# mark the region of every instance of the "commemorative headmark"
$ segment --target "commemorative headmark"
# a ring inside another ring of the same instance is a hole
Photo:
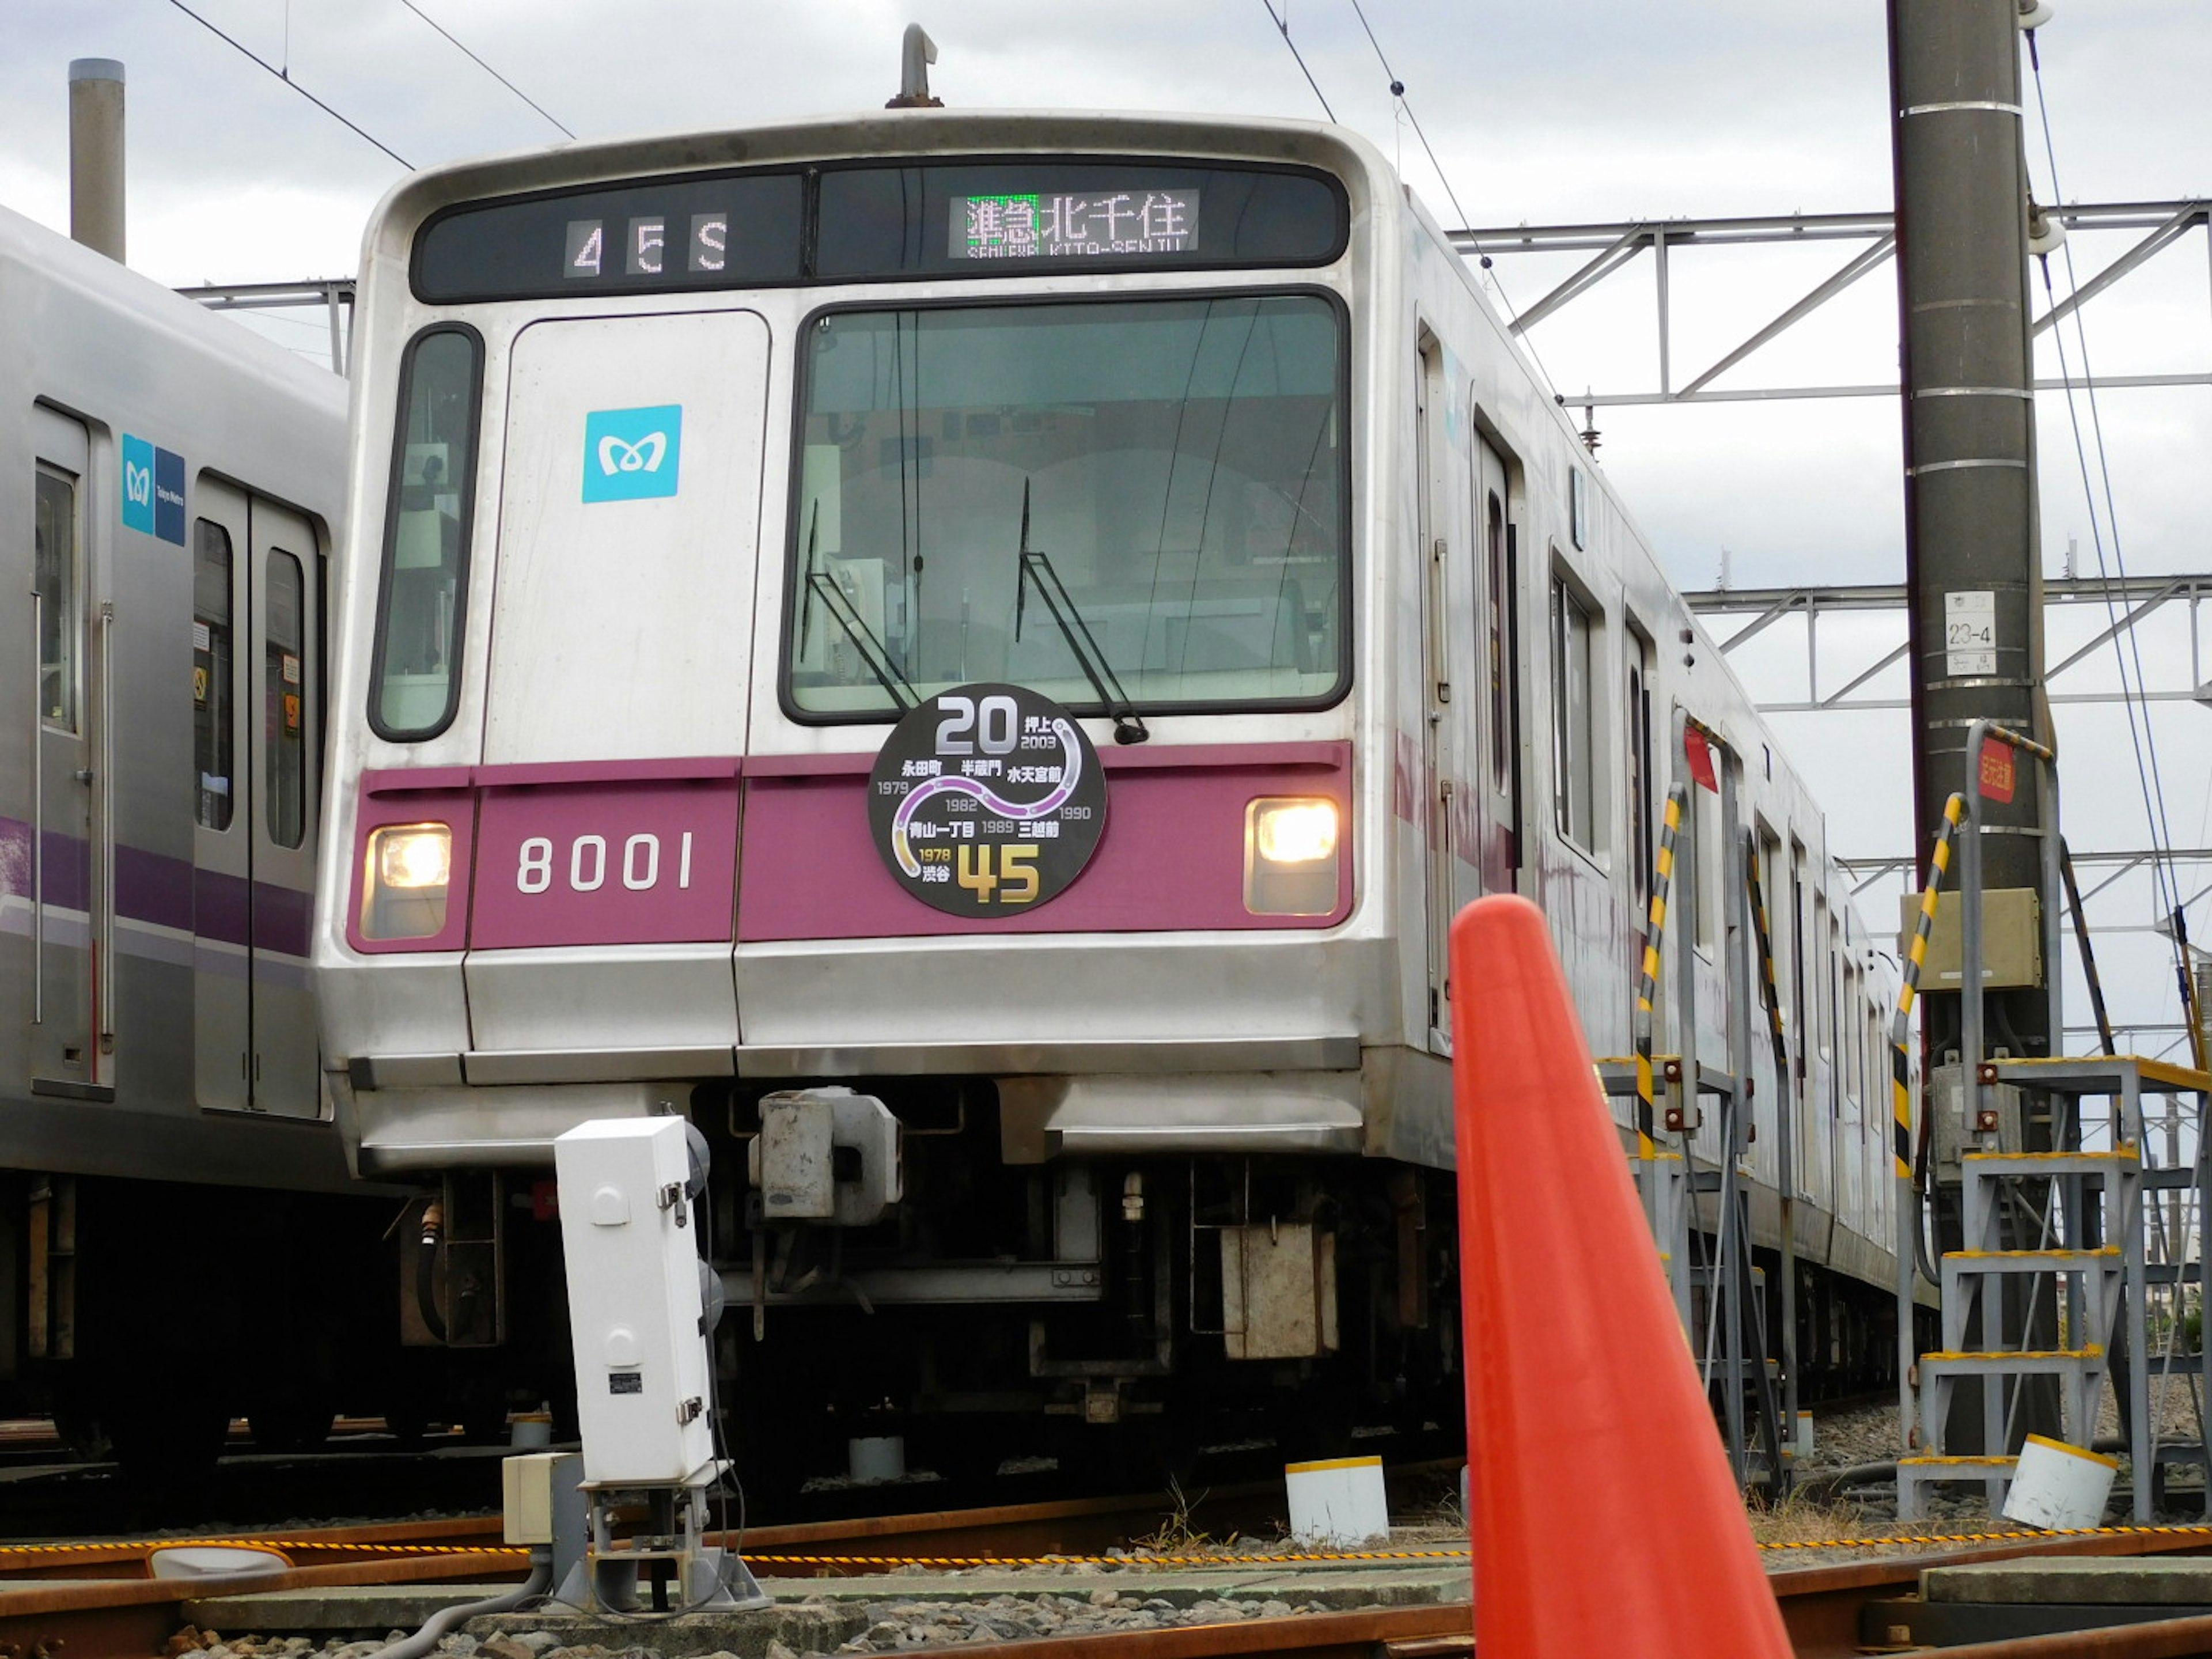
[[[879,752],[870,777],[869,811],[873,840],[894,879],[921,902],[958,917],[1003,918],[1021,915],[1062,893],[1086,867],[1105,826],[1106,792],[1097,752],[1073,717],[1054,702],[1018,685],[981,683],[930,696],[901,720]]]

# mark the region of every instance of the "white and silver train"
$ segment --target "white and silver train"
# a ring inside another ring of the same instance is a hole
[[[320,1437],[337,1380],[359,1361],[343,1304],[364,1282],[393,1206],[358,1198],[319,1079],[307,957],[322,786],[323,580],[340,519],[344,445],[343,382],[93,252],[0,210],[0,978],[9,1011],[0,1024],[0,1386],[20,1409],[49,1404],[72,1433],[154,1457],[211,1455],[233,1413],[251,1413],[264,1443]],[[219,1358],[250,1343],[264,1361],[248,1370]]]
[[[550,1172],[554,1137],[595,1116],[685,1115],[714,1146],[713,1255],[733,1309],[720,1334],[751,1474],[796,1473],[857,1424],[896,1422],[946,1467],[1041,1441],[1115,1457],[1256,1415],[1314,1443],[1361,1423],[1452,1421],[1462,1336],[1455,1328],[1446,922],[1478,894],[1517,890],[1547,909],[1597,1050],[1626,1054],[1658,823],[1686,717],[1717,734],[1721,793],[1696,788],[1696,895],[1681,907],[1660,1009],[1662,1052],[1743,1053],[1755,1083],[1755,1237],[1778,1244],[1777,1110],[1790,1113],[1805,1387],[1869,1386],[1887,1363],[1891,1220],[1881,1022],[1890,993],[1828,855],[1820,811],[1440,229],[1371,146],[1341,128],[1196,118],[909,112],[588,145],[424,171],[392,191],[366,234],[354,392],[353,516],[335,568],[332,772],[313,944],[329,1079],[356,1171],[422,1187],[410,1337],[483,1349],[514,1379],[565,1370]],[[1790,1055],[1776,1066],[1749,937],[1723,903],[1724,824],[1761,838]]]

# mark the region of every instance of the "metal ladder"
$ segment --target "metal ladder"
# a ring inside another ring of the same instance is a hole
[[[2087,1447],[2093,1437],[2124,1304],[2129,1313],[2122,1337],[2130,1352],[2142,1352],[2140,1294],[2124,1294],[2142,1283],[2140,1139],[2106,1152],[1967,1152],[1961,1158],[1965,1249],[1944,1253],[1941,1261],[1943,1348],[1919,1358],[1921,1454],[1899,1459],[1899,1519],[1921,1518],[1926,1486],[1964,1480],[1983,1484],[1991,1514],[2002,1509],[2018,1459],[2004,1453],[1946,1454],[1943,1436],[1959,1380],[1982,1380],[1984,1447],[2008,1444],[2008,1407],[2027,1377],[2050,1375],[2059,1379],[2063,1433],[2071,1443]],[[2022,1275],[2052,1279],[2068,1310],[2066,1347],[2009,1350],[2001,1345],[2002,1285]],[[2000,1249],[2000,1223],[2007,1189],[2039,1182],[2047,1215],[2063,1181],[2068,1188],[2068,1231],[2079,1237],[2094,1215],[2101,1244],[2055,1243],[2046,1249]],[[2136,1519],[2148,1519],[2149,1485],[2137,1482]]]

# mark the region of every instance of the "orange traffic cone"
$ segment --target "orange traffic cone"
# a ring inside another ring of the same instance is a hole
[[[1541,913],[1524,899],[1499,895],[1468,905],[1452,925],[1450,949],[1476,1640],[1482,1659],[1561,1659],[1603,1655],[1651,1659],[1788,1659],[1791,1650],[1672,1301]]]

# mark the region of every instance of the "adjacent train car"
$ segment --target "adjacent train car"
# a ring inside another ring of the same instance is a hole
[[[250,1413],[264,1443],[319,1437],[349,1352],[340,1306],[358,1294],[392,1206],[338,1196],[355,1190],[319,1079],[307,942],[321,796],[325,571],[340,520],[345,424],[343,382],[124,268],[8,211],[0,214],[0,540],[9,571],[0,611],[0,1106],[1,1384],[18,1411],[49,1404],[74,1437],[155,1458],[210,1455],[233,1414]]]
[[[1369,144],[1342,129],[1289,122],[927,111],[566,148],[417,173],[386,198],[365,239],[349,538],[337,564],[333,775],[314,942],[330,1080],[357,1171],[422,1185],[410,1340],[477,1349],[510,1381],[565,1370],[549,1173],[555,1136],[594,1116],[682,1114],[714,1146],[713,1255],[733,1306],[720,1340],[755,1479],[830,1465],[837,1436],[898,1427],[948,1469],[1030,1447],[1115,1462],[1255,1427],[1315,1449],[1367,1424],[1451,1423],[1463,1347],[1510,1334],[1456,1329],[1445,926],[1477,894],[1517,890],[1545,907],[1598,1049],[1626,1054],[1662,799],[1686,769],[1685,720],[1711,761],[1661,1000],[1659,1042],[1755,1078],[1754,1234],[1776,1247],[1788,1136],[1807,1384],[1874,1380],[1890,1281],[1880,964],[1850,915],[1814,801],[1440,229]],[[1751,836],[1764,854],[1790,1050],[1777,1062],[1729,885]]]

